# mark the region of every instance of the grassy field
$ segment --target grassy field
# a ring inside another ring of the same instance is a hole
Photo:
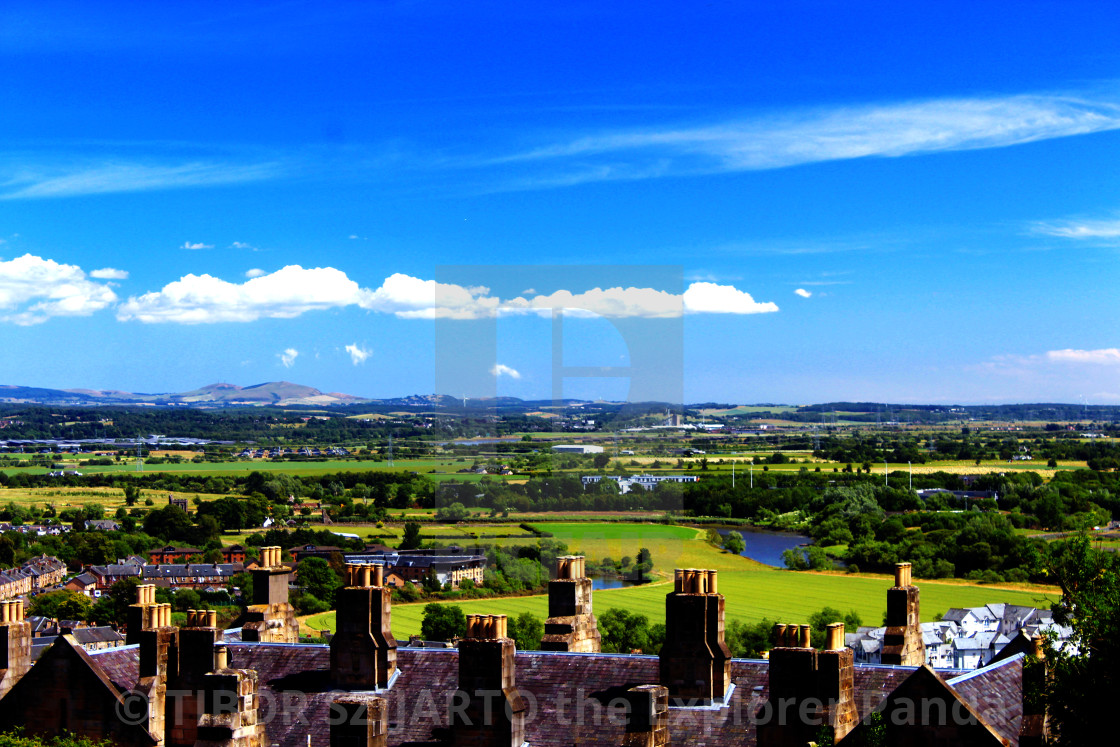
[[[10,502],[24,507],[51,505],[56,511],[93,504],[100,504],[110,513],[115,512],[117,508],[125,506],[123,490],[105,487],[53,487],[49,488],[0,488],[0,505],[6,505]],[[142,490],[142,496],[139,507],[146,508],[143,504],[143,499],[152,498],[155,509],[167,504],[168,490]],[[213,500],[224,496],[211,494],[193,493],[176,493],[177,497],[186,498],[192,502],[196,495],[203,501]]]
[[[886,605],[886,591],[894,582],[886,576],[867,574],[856,575],[788,572],[771,568],[745,558],[724,553],[706,543],[703,530],[664,525],[556,524],[543,527],[568,544],[571,551],[585,553],[591,558],[636,556],[638,547],[650,548],[657,570],[666,575],[675,567],[713,568],[720,571],[720,592],[726,597],[726,619],[802,622],[827,605],[847,612],[854,609],[867,625],[880,625]],[[1057,595],[1048,589],[990,587],[957,582],[920,581],[922,621],[930,621],[951,607],[965,607],[997,602],[1045,606]],[[595,591],[595,609],[601,612],[614,606],[645,615],[653,622],[663,622],[665,594],[672,590],[668,582],[663,581],[645,586]],[[547,595],[453,602],[467,613],[517,615],[528,610],[543,619],[547,616]],[[420,632],[424,603],[393,606],[393,630],[399,639]],[[333,612],[310,617],[306,624],[317,629],[333,629]]]

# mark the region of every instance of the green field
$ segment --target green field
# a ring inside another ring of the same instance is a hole
[[[719,551],[704,540],[705,532],[694,528],[659,525],[600,524],[553,524],[540,526],[568,544],[570,551],[586,553],[590,558],[636,556],[638,547],[648,547],[653,554],[656,569],[667,576],[675,566],[719,569],[719,587],[726,600],[726,618],[751,622],[765,619],[800,623],[827,605],[844,611],[855,610],[867,625],[880,625],[886,605],[886,591],[894,582],[886,576],[800,573],[779,570]],[[1038,590],[1009,589],[950,582],[920,581],[922,621],[930,621],[951,607],[966,607],[998,602],[1046,607],[1057,594]],[[663,622],[665,596],[672,587],[665,581],[644,586],[595,592],[594,607],[601,612],[614,606],[645,615],[653,622]],[[528,610],[542,619],[547,618],[547,595],[453,602],[467,613],[517,615]],[[424,603],[393,606],[393,633],[400,639],[420,632]],[[317,629],[333,629],[334,612],[309,617],[306,624]]]

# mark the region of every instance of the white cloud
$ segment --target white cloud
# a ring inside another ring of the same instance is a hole
[[[670,175],[774,169],[802,164],[870,157],[895,157],[927,153],[1003,147],[1043,140],[1120,129],[1120,104],[1112,100],[1072,95],[1043,94],[984,98],[947,99],[840,107],[726,121],[700,126],[603,132],[489,161],[486,165],[538,164],[537,170],[521,178],[514,176],[513,188],[555,187],[595,181],[651,178]],[[547,174],[538,171],[540,162],[556,164],[556,170]]]
[[[342,307],[358,304],[362,292],[357,283],[347,277],[342,271],[332,268],[305,269],[298,265],[289,265],[275,272],[250,279],[240,284],[232,283],[207,275],[189,274],[157,291],[130,298],[118,308],[117,318],[123,321],[134,320],[149,323],[166,322],[185,323],[248,322],[263,318],[293,318],[309,311]]]
[[[1046,357],[1049,361],[1063,363],[1106,365],[1120,365],[1120,349],[1116,348],[1105,348],[1107,349],[1087,350],[1069,349],[1050,351],[1046,352]]]
[[[212,249],[213,245],[200,242],[194,243],[188,241],[178,248],[189,250],[199,250]]]
[[[126,271],[112,268],[103,268],[94,270],[88,274],[93,278],[109,280],[123,280],[128,278],[130,274]]]
[[[1067,221],[1052,223],[1037,223],[1032,226],[1033,232],[1056,237],[1080,240],[1113,240],[1120,239],[1120,218],[1111,220],[1101,220]]]
[[[372,351],[361,346],[357,343],[345,345],[345,351],[349,354],[353,364],[355,366],[365,362],[372,354]]]
[[[286,368],[291,368],[294,364],[296,359],[299,355],[299,351],[294,348],[287,348],[281,353],[276,355],[280,358],[282,365]]]
[[[28,254],[8,261],[0,261],[0,320],[26,326],[44,322],[53,317],[88,316],[116,302],[118,298],[108,285],[90,281],[79,266],[63,264]]]
[[[56,165],[17,164],[8,168],[12,173],[0,182],[0,199],[27,199],[64,197],[82,195],[144,191],[241,183],[274,178],[283,172],[277,163],[233,164],[206,162],[195,162],[173,165],[111,162]]]
[[[793,292],[797,295],[803,298],[810,298],[813,294],[809,291],[803,288],[798,288]]]
[[[245,277],[251,279],[261,277],[267,274],[264,270],[257,268],[253,268],[245,272]]]
[[[756,302],[751,295],[732,286],[705,282],[697,282],[690,285],[683,295],[684,305],[688,313],[717,313],[748,314],[778,312],[778,306],[772,302]]]
[[[380,287],[372,291],[364,290],[359,305],[368,310],[394,314],[400,318],[423,318],[472,319],[485,318],[495,314],[500,303],[498,299],[487,296],[488,288],[465,288],[459,285],[438,283],[430,280],[426,281],[396,272],[385,280]]]
[[[230,248],[239,249],[243,249],[254,250],[257,248],[250,244],[243,242],[237,241],[231,242]]]
[[[489,373],[495,377],[507,376],[518,381],[521,377],[520,372],[504,364],[496,364],[490,369]]]
[[[292,318],[310,311],[352,306],[405,319],[483,319],[505,314],[549,314],[557,307],[572,315],[596,315],[609,318],[674,318],[686,313],[754,314],[778,311],[776,303],[755,301],[751,295],[732,286],[703,282],[692,283],[683,295],[649,288],[597,288],[575,293],[567,290],[505,299],[492,295],[487,287],[439,283],[399,273],[388,276],[376,290],[365,289],[335,268],[305,269],[295,264],[268,275],[250,269],[246,282],[232,283],[207,275],[187,275],[157,291],[130,298],[118,308],[117,319],[147,322],[205,323],[238,321],[247,322],[263,318]]]

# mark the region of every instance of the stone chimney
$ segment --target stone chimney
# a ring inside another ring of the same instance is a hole
[[[718,593],[717,570],[675,569],[674,590],[666,596],[666,639],[660,654],[660,683],[669,689],[669,697],[679,702],[698,704],[708,704],[724,698],[730,685],[730,651],[724,641],[724,597]]]
[[[824,650],[818,651],[810,646],[810,625],[775,625],[777,644],[769,653],[769,705],[760,712],[757,733],[759,747],[801,747],[819,738],[821,730],[826,727],[832,731],[832,742],[838,742],[854,728],[858,720],[854,697],[854,652],[844,645],[844,623],[834,623],[828,626]]]
[[[141,631],[153,628],[152,614],[156,604],[155,593],[156,587],[152,584],[141,584],[136,587],[137,601],[128,608],[126,615],[126,645],[139,644]]]
[[[911,563],[897,563],[895,567],[895,585],[887,591],[887,607],[886,628],[880,661],[884,664],[911,666],[922,666],[925,662],[925,653],[920,624],[919,605],[919,589],[911,583]]]
[[[167,745],[166,735],[167,696],[168,688],[178,677],[179,654],[178,649],[178,629],[171,625],[171,604],[154,603],[154,586],[143,585],[138,588],[139,602],[130,609],[143,605],[148,607],[146,626],[138,632],[139,654],[139,680],[136,688],[147,700],[148,714],[145,726],[160,745]],[[170,710],[173,717],[176,712],[174,701]]]
[[[346,586],[337,592],[336,631],[330,643],[331,680],[340,688],[352,690],[371,690],[387,687],[396,671],[397,644],[391,629],[391,589],[384,586],[384,565],[348,564],[346,568]]]
[[[187,626],[179,630],[178,651],[178,678],[172,682],[167,695],[167,712],[174,714],[174,718],[165,725],[165,744],[171,747],[190,747],[198,739],[197,728],[203,705],[200,694],[205,690],[207,675],[219,668],[216,647],[222,635],[217,626],[217,612],[213,610],[187,610]]]
[[[643,685],[629,688],[624,696],[628,706],[628,715],[623,743],[623,747],[663,747],[670,743],[668,689],[660,685]]]
[[[203,705],[202,712],[198,718],[196,747],[261,747],[265,740],[265,729],[259,720],[257,692],[258,688],[257,673],[252,670],[223,668],[204,676]]]
[[[31,624],[25,620],[23,600],[0,602],[0,699],[28,672],[32,665],[31,654],[31,645],[32,637]]]
[[[252,571],[253,583],[253,604],[248,607],[243,617],[242,638],[246,641],[262,642],[295,643],[299,641],[299,628],[294,609],[289,603],[288,596],[291,568],[282,564],[280,546],[261,547],[261,560],[260,567]]]
[[[541,649],[551,651],[587,652],[598,653],[601,649],[601,635],[597,628],[597,621],[592,611],[592,580],[585,575],[585,556],[563,556],[557,558],[557,578],[549,583],[549,616],[545,623]]]
[[[140,654],[139,673],[140,677],[159,677],[165,680],[178,678],[178,628],[171,624],[171,604],[162,603],[151,606],[151,625],[140,632],[139,640]]]
[[[459,644],[459,688],[454,697],[450,717],[452,743],[458,747],[521,747],[525,739],[525,717],[526,705],[515,685],[515,644],[507,635],[507,616],[481,615],[467,615],[467,636]]]
[[[382,698],[374,695],[342,695],[334,700],[331,707],[330,722],[330,747],[387,747],[386,701]]]

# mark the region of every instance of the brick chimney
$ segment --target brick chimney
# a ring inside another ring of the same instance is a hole
[[[23,600],[0,602],[0,699],[31,669],[31,643],[32,637],[31,624],[25,620]]]
[[[156,587],[152,584],[141,584],[136,587],[137,601],[128,608],[126,615],[126,645],[139,644],[141,631],[153,627],[152,618],[153,610],[156,604],[155,593]]]
[[[381,697],[366,695],[344,695],[332,701],[330,718],[330,747],[387,747],[386,701]]]
[[[601,651],[601,635],[597,627],[597,621],[592,611],[592,580],[585,575],[585,556],[563,556],[557,558],[557,578],[549,583],[549,616],[545,623],[541,648],[548,651],[597,652]]]
[[[348,564],[346,568],[346,586],[337,592],[336,631],[330,643],[331,680],[340,688],[354,690],[370,690],[387,687],[396,670],[397,644],[391,629],[391,589],[384,586],[384,566],[377,565]]]
[[[628,706],[628,712],[623,747],[663,747],[670,743],[669,724],[668,688],[660,685],[643,685],[629,688],[624,696]]]
[[[911,563],[896,563],[895,570],[895,585],[887,591],[887,607],[886,628],[880,661],[884,664],[911,666],[920,666],[925,663],[925,653],[920,624],[919,605],[919,589],[911,583]]]
[[[277,546],[261,547],[261,560],[260,567],[252,571],[253,583],[253,604],[249,606],[243,616],[242,637],[245,641],[263,642],[296,643],[299,639],[299,627],[294,610],[288,600],[288,589],[292,569],[281,562],[281,548]]]
[[[825,648],[819,651],[810,646],[810,625],[775,625],[777,644],[769,653],[769,703],[759,714],[757,737],[759,747],[801,747],[818,738],[822,729],[827,727],[832,731],[832,742],[838,742],[852,730],[858,721],[854,698],[854,652],[844,645],[844,623],[834,623],[828,626]]]
[[[450,714],[451,738],[455,747],[520,747],[525,740],[524,725],[526,705],[515,685],[515,644],[507,635],[507,616],[467,615],[467,636],[459,644],[459,688],[455,695]]]
[[[660,654],[660,684],[668,688],[670,698],[683,703],[706,704],[723,698],[730,685],[730,651],[724,641],[724,597],[718,593],[716,570],[675,569],[674,590],[666,596],[666,639]]]

